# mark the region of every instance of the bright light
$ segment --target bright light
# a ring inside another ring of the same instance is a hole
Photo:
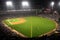
[[[23,1],[22,4],[23,7],[28,6],[29,6],[29,3],[27,1]]]
[[[13,5],[11,1],[7,1],[6,4],[8,6],[12,6]]]
[[[14,10],[15,8],[12,1],[8,1],[7,0],[6,5],[7,10]]]
[[[54,6],[54,2],[51,2],[51,6]]]
[[[60,2],[58,4],[60,7]]]

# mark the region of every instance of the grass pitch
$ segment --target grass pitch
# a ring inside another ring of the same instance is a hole
[[[38,36],[46,33],[54,29],[55,29],[56,25],[54,21],[47,19],[49,18],[45,18],[33,16],[32,17],[28,17],[20,18],[16,18],[8,19],[4,20],[4,22],[7,26],[8,24],[8,27],[12,27],[11,28],[16,30],[17,31],[30,38],[34,37],[38,37]],[[24,20],[25,20],[25,22],[21,23],[17,23],[23,21]],[[14,25],[14,23],[15,23],[15,24]],[[23,20],[22,20],[22,19],[23,19]]]

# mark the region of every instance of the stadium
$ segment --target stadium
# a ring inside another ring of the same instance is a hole
[[[36,13],[36,11],[10,11],[10,12],[6,12],[6,15],[4,14],[4,16],[2,16],[4,18],[2,19],[2,23],[4,25],[4,27],[7,27],[11,32],[14,32],[17,35],[21,36],[21,37],[23,37],[23,38],[34,38],[34,37],[41,37],[41,36],[46,35],[48,36],[52,35],[56,30],[58,28],[58,23],[56,22],[57,20],[56,19],[53,19],[53,16],[51,17],[50,16],[46,16],[46,13],[45,16],[43,14],[41,14],[40,15],[38,13]],[[5,12],[4,12],[5,13]],[[2,15],[2,14],[1,14]],[[36,14],[37,14],[37,15]],[[21,16],[20,16],[21,15]]]
[[[32,39],[30,38],[37,39],[43,38],[41,39],[45,38],[43,39],[47,38],[45,39],[53,37],[52,35],[57,36],[55,35],[59,35],[60,26],[59,28],[60,17],[57,11],[53,11],[53,13],[51,8],[46,8],[42,9],[44,8],[40,9],[42,8],[36,9],[32,9],[28,3],[29,2],[24,1],[23,3],[22,1],[22,6],[23,6],[20,10],[16,10],[12,7],[11,9],[9,6],[13,5],[9,0],[7,3],[6,1],[6,5],[9,7],[7,7],[7,11],[0,11],[0,25],[1,27],[0,28],[2,33],[0,34],[4,33],[2,34],[5,34],[6,37],[11,38],[21,38],[24,39],[22,38],[28,39],[28,38]],[[13,9],[15,10],[12,10]]]

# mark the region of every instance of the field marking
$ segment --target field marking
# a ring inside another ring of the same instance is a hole
[[[32,37],[32,20],[31,21],[31,39]],[[32,17],[30,18],[32,19]]]
[[[31,21],[31,39],[32,37],[32,20]],[[30,18],[32,19],[32,17]]]
[[[10,23],[12,26],[12,23],[8,20],[7,19],[8,23]]]

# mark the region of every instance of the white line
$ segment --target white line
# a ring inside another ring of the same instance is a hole
[[[12,24],[8,19],[7,21],[12,25]]]
[[[32,37],[32,20],[31,21],[31,39]],[[30,18],[32,19],[32,17]]]

